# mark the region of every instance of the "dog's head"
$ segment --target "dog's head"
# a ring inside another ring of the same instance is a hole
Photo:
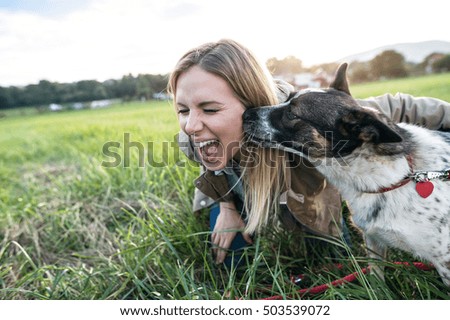
[[[350,154],[364,143],[380,144],[398,142],[403,141],[398,132],[398,128],[385,116],[377,111],[359,106],[356,100],[352,98],[349,89],[346,74],[347,64],[342,64],[337,72],[334,80],[328,89],[308,89],[292,94],[288,101],[276,106],[261,107],[247,109],[243,116],[244,122],[244,131],[249,140],[264,147],[274,147],[301,154],[307,157],[317,158],[330,157],[340,157]]]

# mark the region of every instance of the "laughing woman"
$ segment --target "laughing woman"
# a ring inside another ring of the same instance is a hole
[[[188,157],[200,163],[202,174],[195,182],[196,189],[193,207],[194,212],[208,207],[210,214],[213,250],[217,264],[224,262],[227,255],[227,249],[236,249],[252,242],[250,235],[268,224],[274,216],[279,218],[289,230],[300,230],[327,237],[340,237],[343,229],[341,213],[341,199],[335,188],[327,183],[321,174],[315,170],[311,164],[291,154],[286,154],[278,150],[249,146],[244,142],[242,115],[246,109],[277,104],[286,100],[292,89],[290,85],[275,81],[247,48],[232,40],[222,40],[214,43],[208,43],[187,52],[179,61],[171,74],[168,87],[173,96],[180,127],[179,144]],[[361,104],[377,107],[389,115],[393,120],[421,124],[433,129],[450,129],[450,104],[437,99],[426,98],[416,99],[407,95],[385,96],[360,101]]]

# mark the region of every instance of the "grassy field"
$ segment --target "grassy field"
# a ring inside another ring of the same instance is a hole
[[[365,98],[367,97],[381,95],[385,93],[389,93],[394,94],[398,92],[407,93],[417,97],[424,96],[436,97],[446,101],[450,101],[450,73],[442,73],[444,74],[431,75],[412,78],[396,79],[356,85],[352,86],[350,83],[350,88],[352,95],[358,98]]]
[[[196,216],[191,211],[192,181],[198,173],[198,168],[183,157],[172,143],[179,126],[169,102],[124,103],[105,109],[72,111],[56,113],[38,113],[33,109],[6,111],[0,121],[0,299],[232,299],[236,298],[255,299],[278,295],[285,298],[299,298],[298,290],[329,282],[353,272],[360,273],[359,280],[317,295],[305,295],[309,299],[449,299],[445,288],[434,270],[424,271],[411,267],[398,266],[388,262],[385,284],[374,277],[362,275],[361,271],[368,263],[355,232],[352,249],[340,241],[316,246],[311,236],[290,234],[275,228],[256,238],[255,245],[244,251],[244,265],[232,271],[213,263],[208,246],[207,219],[205,215]],[[387,92],[401,92],[439,97],[450,102],[450,73],[414,79],[408,79],[353,86],[352,91],[356,97],[365,97]],[[389,261],[415,261],[411,256],[391,251]],[[298,274],[306,275],[300,285],[294,285],[290,278]],[[113,167],[104,166],[121,157],[120,165]],[[343,268],[333,267],[338,261]]]

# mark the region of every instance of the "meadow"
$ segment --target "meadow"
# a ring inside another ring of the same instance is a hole
[[[385,282],[361,272],[368,263],[357,232],[351,232],[353,244],[350,248],[341,240],[326,240],[319,246],[313,244],[320,240],[311,235],[288,233],[277,227],[269,229],[255,239],[255,244],[245,250],[241,267],[229,269],[214,263],[210,254],[207,214],[192,214],[191,201],[194,190],[193,182],[200,169],[185,158],[173,143],[179,126],[170,102],[133,102],[102,109],[39,113],[32,109],[4,111],[0,123],[0,299],[257,299],[275,296],[292,299],[448,299],[447,291],[436,272],[391,263],[395,261],[417,261],[403,252],[390,251]],[[354,96],[360,98],[398,91],[420,96],[431,96],[450,101],[450,73],[438,75],[357,85],[350,87]],[[298,290],[330,282],[351,273],[359,275],[357,281],[334,287],[322,293],[301,295]],[[294,283],[291,278],[300,274],[305,275],[299,283]]]

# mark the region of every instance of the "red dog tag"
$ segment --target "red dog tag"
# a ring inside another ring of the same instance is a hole
[[[417,182],[416,185],[416,190],[421,197],[426,198],[429,196],[430,196],[434,189],[434,186],[432,182],[428,181],[423,181],[425,182]]]

